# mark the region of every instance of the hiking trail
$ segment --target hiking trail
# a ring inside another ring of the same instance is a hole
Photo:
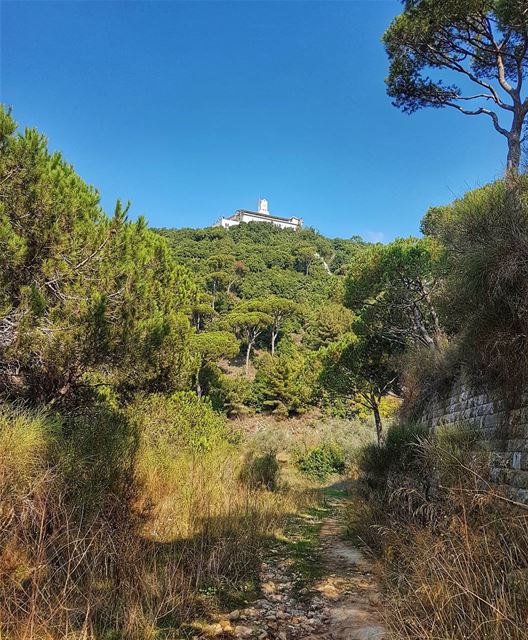
[[[260,597],[248,606],[217,617],[215,622],[199,629],[205,635],[195,635],[193,639],[215,636],[222,638],[256,638],[261,640],[385,640],[388,636],[381,621],[380,606],[380,593],[371,562],[357,546],[343,538],[343,517],[347,503],[346,484],[340,482],[324,490],[324,506],[307,510],[293,518],[285,536],[270,545],[261,564],[260,579]]]

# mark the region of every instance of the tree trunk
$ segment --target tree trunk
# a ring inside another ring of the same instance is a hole
[[[246,377],[249,377],[249,373],[250,355],[252,347],[252,342],[248,342],[248,344],[246,354],[245,365]]]
[[[423,321],[421,313],[416,303],[413,303],[412,308],[412,316],[415,334],[415,335],[419,342],[420,342],[429,348],[434,348],[437,346],[434,339],[429,333]]]
[[[519,171],[521,156],[521,148],[520,137],[509,136],[508,141],[508,146],[507,169],[507,174],[517,175]]]
[[[372,408],[374,416],[376,429],[377,441],[378,446],[382,445],[381,444],[382,432],[382,422],[379,410],[379,406],[377,400],[372,399]]]
[[[519,171],[521,159],[521,142],[523,123],[523,118],[515,113],[513,124],[508,136],[507,174],[513,175],[517,175]]]
[[[275,345],[278,333],[277,331],[273,330],[272,329],[271,336],[271,355],[273,356],[275,352]]]

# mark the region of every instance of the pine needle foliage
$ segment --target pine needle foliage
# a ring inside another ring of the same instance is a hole
[[[117,203],[113,216],[107,216],[101,208],[97,191],[85,183],[59,153],[49,153],[45,137],[31,128],[19,133],[9,112],[0,107],[0,314],[0,392],[8,397],[25,397],[34,402],[57,402],[88,386],[90,373],[104,374],[108,381],[129,391],[144,387],[179,388],[185,383],[190,308],[196,289],[191,276],[186,269],[175,264],[165,241],[147,229],[144,219],[127,221],[128,206]]]

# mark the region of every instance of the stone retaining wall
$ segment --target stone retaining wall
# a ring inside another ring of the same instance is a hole
[[[511,498],[528,503],[528,394],[524,394],[512,409],[502,398],[488,392],[475,390],[461,380],[454,384],[449,394],[430,402],[419,421],[433,430],[440,425],[459,424],[476,429],[481,436],[481,444],[489,452],[492,479],[496,482],[507,486]]]

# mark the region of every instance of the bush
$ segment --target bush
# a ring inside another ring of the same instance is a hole
[[[444,340],[440,341],[437,349],[432,349],[416,346],[409,348],[402,358],[401,366],[405,395],[399,413],[400,419],[407,421],[414,421],[420,418],[427,404],[449,392],[454,382],[461,372],[462,368],[461,355],[458,338],[453,337],[450,341]]]
[[[322,444],[297,453],[295,457],[295,462],[299,470],[304,474],[314,480],[323,481],[329,476],[335,473],[340,474],[344,473],[346,465],[343,451],[339,446],[329,443],[322,443]]]
[[[217,409],[224,411],[229,418],[236,418],[243,417],[251,413],[251,409],[249,405],[251,401],[252,389],[251,381],[244,375],[238,375],[232,377],[222,373],[219,373],[211,386],[210,395],[213,405]]]
[[[293,415],[299,415],[307,411],[312,403],[315,384],[315,361],[309,358],[296,346],[282,342],[275,356],[266,353],[260,356],[256,375],[254,382],[254,392],[257,405],[263,410],[271,411],[279,416],[287,417]]]
[[[514,392],[523,387],[528,379],[528,315],[525,311],[528,307],[528,177],[524,175],[507,181],[499,181],[469,193],[449,206],[430,210],[423,220],[422,226],[425,233],[439,239],[445,247],[445,257],[443,285],[437,301],[445,327],[450,335],[458,337],[461,360],[468,364],[474,373],[487,376],[495,384],[499,384]]]
[[[251,453],[246,456],[240,475],[242,481],[249,486],[255,488],[264,488],[268,490],[273,491],[277,489],[280,475],[280,468],[275,451],[272,451],[259,455]]]
[[[357,465],[360,473],[367,482],[373,486],[384,488],[391,473],[395,471],[404,472],[410,470],[418,454],[417,446],[422,438],[426,435],[427,431],[424,427],[417,425],[396,424],[390,427],[387,431],[384,442],[380,445],[372,443],[364,447],[358,454]]]

